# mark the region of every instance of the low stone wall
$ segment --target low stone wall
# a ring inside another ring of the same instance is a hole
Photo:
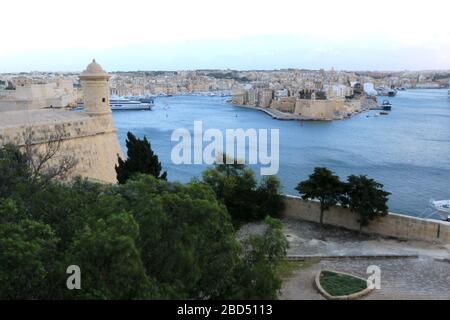
[[[362,232],[405,239],[421,240],[438,242],[446,244],[450,244],[450,222],[428,219],[424,219],[393,213],[389,213],[387,216],[379,218],[371,222],[368,227],[363,227]],[[293,196],[285,196],[286,209],[283,214],[284,217],[289,217],[298,218],[314,222],[319,222],[320,214],[320,207],[319,202],[302,200],[301,198]],[[357,215],[353,213],[347,208],[336,206],[325,212],[323,220],[325,224],[341,227],[352,230],[359,230],[359,225]]]

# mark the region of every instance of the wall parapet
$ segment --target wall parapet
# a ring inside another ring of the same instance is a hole
[[[430,219],[426,219],[394,213],[389,213],[387,216],[378,218],[370,223],[367,227],[361,228],[364,233],[375,234],[409,240],[420,240],[432,242],[437,242],[445,244],[450,244],[450,222]],[[320,216],[320,204],[315,201],[304,200],[297,196],[285,195],[286,210],[282,213],[284,217],[298,218],[313,222],[319,222]],[[340,206],[335,206],[324,213],[324,224],[345,228],[351,230],[359,230],[358,216],[347,208]]]

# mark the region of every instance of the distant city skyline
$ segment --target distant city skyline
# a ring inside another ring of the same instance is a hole
[[[177,0],[153,1],[92,1],[80,0],[68,6],[62,5],[60,1],[44,0],[40,1],[8,2],[2,5],[5,15],[2,19],[2,25],[6,27],[0,48],[0,72],[58,71],[75,72],[81,71],[89,60],[96,58],[109,71],[219,69],[252,70],[293,68],[318,69],[391,71],[450,70],[450,30],[447,23],[450,6],[445,0],[411,1],[406,2],[382,0],[369,5],[355,0],[334,1],[318,0],[313,3],[284,0],[270,1],[266,0],[246,1],[230,0],[223,4],[204,0],[183,1]]]

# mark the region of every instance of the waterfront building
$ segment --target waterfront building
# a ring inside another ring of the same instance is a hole
[[[75,105],[76,100],[76,96],[73,84],[70,80],[60,79],[58,81],[50,83],[34,83],[30,80],[21,79],[16,82],[14,88],[0,90],[0,109],[5,110],[21,110],[45,108],[61,108]]]

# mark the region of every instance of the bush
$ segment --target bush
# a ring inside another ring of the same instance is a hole
[[[235,160],[233,164],[225,164],[224,160],[224,164],[216,164],[215,167],[207,169],[203,172],[203,182],[209,185],[214,191],[217,197],[226,207],[234,222],[238,223],[251,221],[262,220],[267,216],[278,217],[284,208],[284,202],[280,193],[281,185],[278,179],[274,176],[264,177],[258,187],[254,172],[242,164],[238,164]]]

